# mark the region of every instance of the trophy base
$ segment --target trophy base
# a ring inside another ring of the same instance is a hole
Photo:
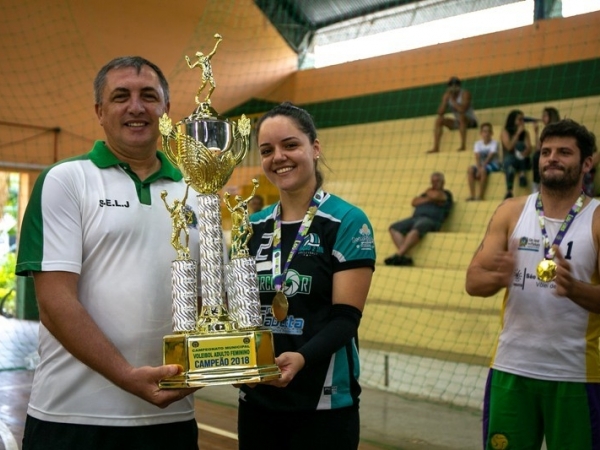
[[[280,378],[281,373],[275,362],[272,332],[265,328],[258,328],[224,333],[190,334],[167,335],[163,339],[163,364],[177,364],[183,367],[183,371],[176,376],[164,379],[159,382],[160,388],[169,389],[211,386],[229,384],[246,384],[263,382]]]

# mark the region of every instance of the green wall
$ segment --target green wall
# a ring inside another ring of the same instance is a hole
[[[492,75],[463,80],[463,87],[471,91],[475,110],[555,100],[593,96],[600,94],[600,59],[593,59],[502,74]],[[425,116],[435,114],[445,87],[444,83],[432,85],[301,105],[311,113],[319,129]],[[231,117],[263,113],[278,104],[258,99],[253,99],[229,111],[225,115]]]

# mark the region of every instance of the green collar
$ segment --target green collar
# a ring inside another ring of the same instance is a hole
[[[110,150],[104,141],[96,141],[92,149],[89,154],[91,160],[95,165],[101,169],[103,169],[119,165],[129,173],[132,173],[128,163],[126,163],[118,159],[116,155]],[[148,179],[144,180],[145,183],[150,183],[161,178],[166,178],[175,181],[179,181],[184,177],[181,173],[167,158],[162,152],[157,151],[157,156],[161,162],[161,167],[158,172],[151,175]]]
[[[92,149],[89,153],[90,160],[100,169],[106,169],[111,167],[118,166],[130,177],[134,184],[138,198],[141,204],[152,205],[152,199],[150,185],[159,179],[164,178],[172,180],[176,182],[182,180],[183,176],[179,170],[172,164],[162,152],[157,151],[156,155],[161,160],[161,166],[159,170],[144,180],[140,180],[136,173],[132,171],[130,165],[118,159],[103,141],[96,141]]]

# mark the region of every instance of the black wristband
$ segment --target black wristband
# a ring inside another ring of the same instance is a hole
[[[328,358],[341,348],[357,334],[357,330],[363,313],[355,307],[347,304],[334,304],[331,309],[329,322],[313,337],[297,351],[305,358],[305,367],[324,359]]]

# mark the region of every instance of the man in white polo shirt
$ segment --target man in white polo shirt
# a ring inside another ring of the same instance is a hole
[[[179,171],[156,149],[159,117],[169,110],[169,90],[167,81],[159,68],[141,57],[124,57],[112,60],[99,71],[94,83],[96,113],[107,139],[96,142],[89,153],[60,162],[43,172],[36,182],[23,222],[16,270],[19,275],[33,274],[41,320],[39,341],[40,363],[35,372],[22,449],[97,449],[132,448],[157,449],[197,449],[197,428],[194,418],[192,390],[160,390],[158,380],[177,374],[177,365],[162,365],[162,337],[171,333],[170,261],[176,256],[169,239],[172,229],[170,216],[159,194],[165,189],[171,198],[183,199],[186,186]],[[198,258],[198,232],[195,220],[190,226],[189,246],[194,260]]]

